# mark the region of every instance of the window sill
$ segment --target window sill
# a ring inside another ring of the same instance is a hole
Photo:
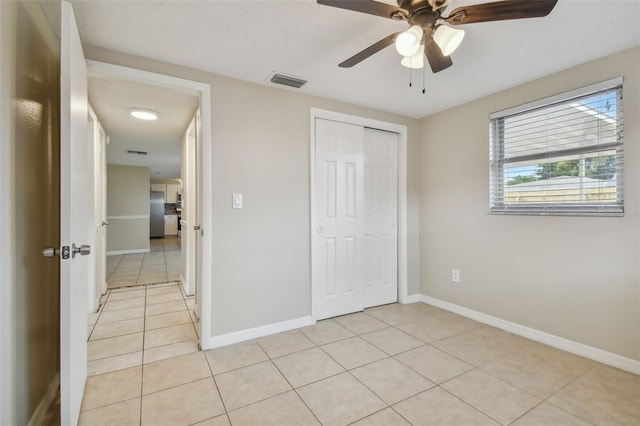
[[[490,210],[487,214],[494,215],[512,215],[535,216],[558,216],[581,217],[625,217],[624,211],[565,211],[541,210],[507,209],[509,210]]]

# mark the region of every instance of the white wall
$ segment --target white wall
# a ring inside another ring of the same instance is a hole
[[[419,293],[418,202],[418,147],[420,128],[416,120],[322,98],[309,96],[296,91],[262,86],[187,68],[85,46],[85,56],[90,59],[203,82],[211,85],[211,109],[213,156],[213,259],[203,259],[212,262],[213,272],[212,307],[212,330],[214,336],[311,315],[310,253],[309,162],[310,107],[314,107],[408,126],[408,136],[409,294]],[[231,209],[232,192],[244,193],[244,209]]]
[[[420,205],[422,294],[636,360],[640,360],[640,151],[640,48],[633,48],[469,103],[422,119]],[[624,76],[625,217],[573,217],[489,215],[489,166],[488,115],[493,112],[617,76]],[[461,284],[450,283],[451,268],[461,269]]]

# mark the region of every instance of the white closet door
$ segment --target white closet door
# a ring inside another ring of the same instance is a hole
[[[364,298],[362,284],[362,264],[359,258],[360,246],[363,233],[361,217],[363,200],[363,130],[361,126],[316,119],[316,158],[314,198],[315,217],[313,269],[314,291],[314,302],[316,306],[317,319],[331,317],[362,310],[364,306]]]
[[[362,310],[366,307],[395,302],[397,298],[397,155],[398,134],[365,128],[361,126],[320,119],[316,119],[315,169],[313,195],[314,205],[312,277],[313,285],[314,313],[317,320]]]
[[[364,182],[363,227],[362,250],[361,254],[363,265],[364,306],[369,307],[397,301],[397,214],[398,180],[397,176],[398,134],[374,129],[364,128]]]

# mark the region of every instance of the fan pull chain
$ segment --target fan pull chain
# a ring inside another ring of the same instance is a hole
[[[409,87],[412,87],[412,69],[413,68],[409,67]],[[411,59],[410,60],[411,62]],[[410,64],[411,66],[411,63]]]
[[[423,86],[422,93],[424,94],[426,93],[425,78],[426,71],[426,66],[423,66],[423,74],[422,78]]]

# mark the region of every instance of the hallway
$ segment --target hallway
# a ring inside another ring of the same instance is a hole
[[[150,252],[131,254],[107,256],[107,281],[109,289],[141,285],[179,281],[181,266],[181,239],[177,237],[150,239]]]

